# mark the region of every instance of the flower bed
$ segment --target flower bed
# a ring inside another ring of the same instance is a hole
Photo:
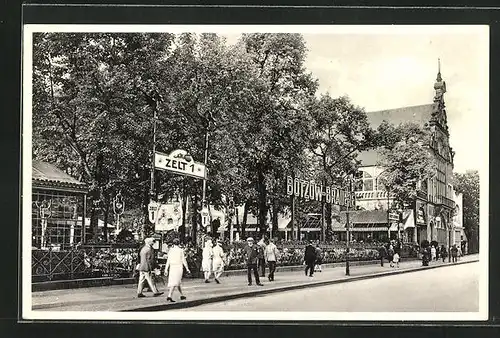
[[[304,255],[305,243],[291,242],[278,243],[277,246],[279,252],[277,266],[291,266],[302,265]],[[224,252],[227,254],[227,264],[224,270],[236,270],[246,268],[246,256],[245,252],[246,242],[244,241],[230,243],[226,242],[223,245]],[[379,259],[379,249],[384,243],[350,243],[349,261],[366,261]],[[332,242],[330,243],[322,243],[320,246],[322,250],[323,258],[323,263],[337,263],[346,261],[346,242]],[[186,255],[191,271],[199,271],[201,264],[201,250],[196,251],[192,248],[187,248]],[[418,251],[418,247],[410,244],[404,244],[401,251],[401,258],[417,257]]]

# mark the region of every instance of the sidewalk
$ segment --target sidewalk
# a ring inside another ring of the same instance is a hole
[[[307,276],[301,271],[277,272],[274,282],[270,282],[265,278],[260,278],[265,286],[247,285],[246,276],[232,276],[222,278],[221,284],[211,283],[206,285],[201,279],[189,280],[184,281],[183,290],[187,297],[187,301],[179,301],[179,295],[176,291],[173,297],[176,303],[166,303],[166,296],[167,287],[160,283],[157,287],[166,293],[158,297],[152,297],[151,293],[145,293],[148,297],[140,299],[136,298],[136,285],[119,285],[100,287],[32,292],[32,310],[65,311],[154,311],[197,306],[202,304],[281,291],[352,281],[369,278],[383,277],[389,275],[451,265],[452,263],[433,262],[427,267],[422,267],[420,261],[409,261],[400,263],[400,268],[390,268],[388,263],[384,263],[384,268],[379,265],[359,266],[351,267],[349,276],[345,276],[345,267],[328,268],[316,273],[312,278]],[[478,254],[462,257],[458,263],[478,261]]]

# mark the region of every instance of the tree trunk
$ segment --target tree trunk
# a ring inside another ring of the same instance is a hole
[[[248,202],[249,204],[248,200],[244,205],[244,209],[243,220],[241,226],[241,233],[242,239],[246,237],[246,226],[247,222],[248,208]]]
[[[278,237],[278,205],[276,200],[274,197],[272,204],[272,236],[274,237]]]
[[[266,230],[266,226],[267,206],[267,189],[264,181],[265,179],[263,172],[259,169],[258,177],[259,209],[259,231],[261,236],[265,235]]]
[[[90,192],[91,198],[91,202],[90,223],[90,229],[89,227],[90,233],[90,240],[97,242],[98,236],[98,227],[99,205],[98,203],[99,199],[99,192],[97,188]]]
[[[327,234],[326,239],[327,241],[331,241],[332,240],[331,236],[332,222],[332,204],[330,203],[329,202],[326,206],[326,236]]]
[[[104,229],[103,227],[104,235],[104,242],[106,243],[109,241],[108,228],[109,213],[110,205],[110,200],[108,191],[103,194],[104,200]]]

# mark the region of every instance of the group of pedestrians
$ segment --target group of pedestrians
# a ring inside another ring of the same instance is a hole
[[[181,296],[180,299],[185,300],[186,298],[182,291],[181,284],[184,268],[189,274],[190,272],[185,256],[184,251],[179,245],[180,243],[179,239],[174,239],[172,245],[172,246],[168,252],[164,273],[168,278],[167,284],[168,290],[167,302],[176,302],[171,298],[175,289],[178,289]],[[139,250],[139,261],[135,269],[139,272],[139,279],[137,291],[137,297],[142,298],[146,297],[143,292],[145,281],[149,285],[149,289],[153,292],[153,296],[156,297],[165,293],[163,292],[159,292],[153,279],[153,271],[157,269],[153,246],[154,242],[154,238],[146,238],[144,246]]]
[[[261,277],[265,277],[267,263],[269,270],[268,280],[271,282],[275,280],[276,265],[279,257],[279,253],[273,239],[270,239],[263,237],[257,244],[251,236],[247,240],[247,245],[245,249],[247,272],[248,285],[251,286],[253,281],[252,278],[253,273],[256,285],[263,286],[260,280]]]
[[[389,243],[388,245],[382,245],[379,249],[379,253],[380,261],[382,268],[384,265],[384,259],[387,259],[392,269],[394,267],[399,268],[400,256],[400,247]]]

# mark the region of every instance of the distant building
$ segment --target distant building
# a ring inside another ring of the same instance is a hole
[[[433,178],[421,183],[418,188],[417,196],[411,206],[403,212],[402,222],[390,220],[388,210],[393,204],[392,196],[378,180],[385,169],[377,166],[379,155],[377,150],[366,151],[360,154],[362,180],[357,187],[356,196],[357,207],[362,210],[351,212],[353,228],[353,238],[360,240],[371,238],[382,240],[386,240],[388,236],[396,239],[399,235],[404,241],[419,243],[423,240],[436,241],[441,244],[458,243],[463,233],[461,222],[461,215],[455,216],[455,211],[461,198],[455,194],[452,184],[453,162],[454,153],[449,144],[449,135],[445,105],[443,96],[446,91],[446,85],[441,76],[439,69],[434,87],[436,93],[432,104],[421,105],[367,113],[368,120],[372,128],[377,128],[384,120],[396,125],[406,122],[413,122],[423,126],[427,124],[430,128],[432,133],[432,139],[429,149],[437,162],[436,174]],[[345,236],[345,212],[342,212],[333,225],[333,229],[340,237]]]

